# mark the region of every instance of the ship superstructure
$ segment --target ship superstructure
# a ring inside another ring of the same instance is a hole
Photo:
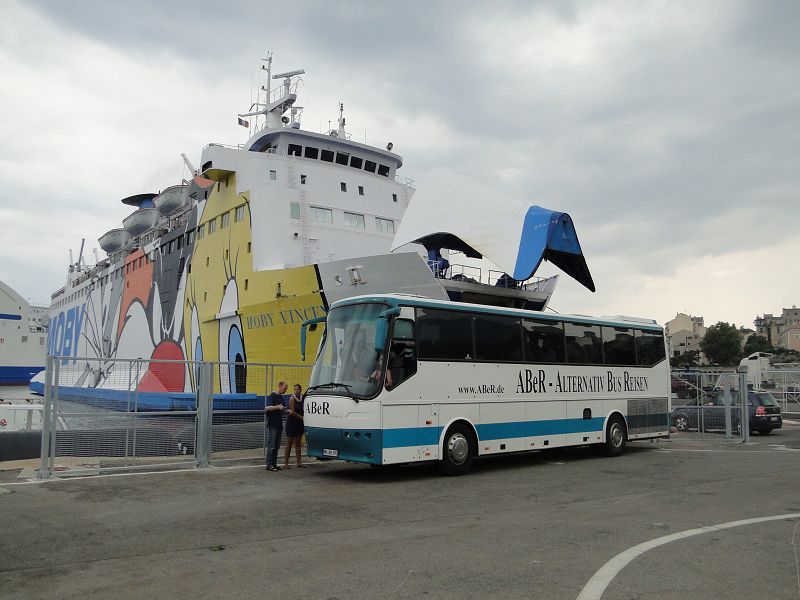
[[[45,365],[45,342],[47,335],[47,308],[32,305],[8,285],[0,281],[0,385],[26,385],[34,375],[43,370]]]

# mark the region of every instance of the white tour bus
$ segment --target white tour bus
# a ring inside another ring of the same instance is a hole
[[[446,474],[465,474],[477,456],[577,445],[602,444],[609,455],[621,454],[627,441],[669,436],[670,386],[664,331],[655,321],[622,317],[599,319],[427,299],[399,294],[355,297],[335,303],[325,318],[325,331],[317,355],[305,403],[305,426],[309,455],[380,465],[436,460]],[[304,353],[306,328],[315,322],[307,321],[300,331]]]

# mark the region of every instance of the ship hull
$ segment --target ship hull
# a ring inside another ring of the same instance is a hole
[[[42,366],[0,366],[0,385],[8,386],[15,385],[27,385],[33,377],[45,368]]]

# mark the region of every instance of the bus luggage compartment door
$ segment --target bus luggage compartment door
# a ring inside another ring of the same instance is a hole
[[[424,460],[434,460],[439,458],[439,439],[441,431],[439,425],[439,404],[419,405],[418,440],[419,459]]]

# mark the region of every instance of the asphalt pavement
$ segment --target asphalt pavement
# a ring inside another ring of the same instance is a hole
[[[751,444],[725,442],[720,435],[677,434],[669,441],[633,444],[621,458],[606,458],[587,448],[479,460],[469,475],[450,479],[423,465],[376,469],[337,462],[312,462],[307,469],[268,473],[258,465],[192,471],[112,476],[31,483],[22,480],[0,483],[0,588],[3,598],[274,598],[335,599],[366,598],[575,598],[607,561],[639,544],[697,528],[741,520],[800,513],[800,424],[791,423],[769,436],[754,435]],[[602,598],[793,598],[800,598],[797,566],[800,519],[790,518],[707,531],[645,550],[613,574]]]

